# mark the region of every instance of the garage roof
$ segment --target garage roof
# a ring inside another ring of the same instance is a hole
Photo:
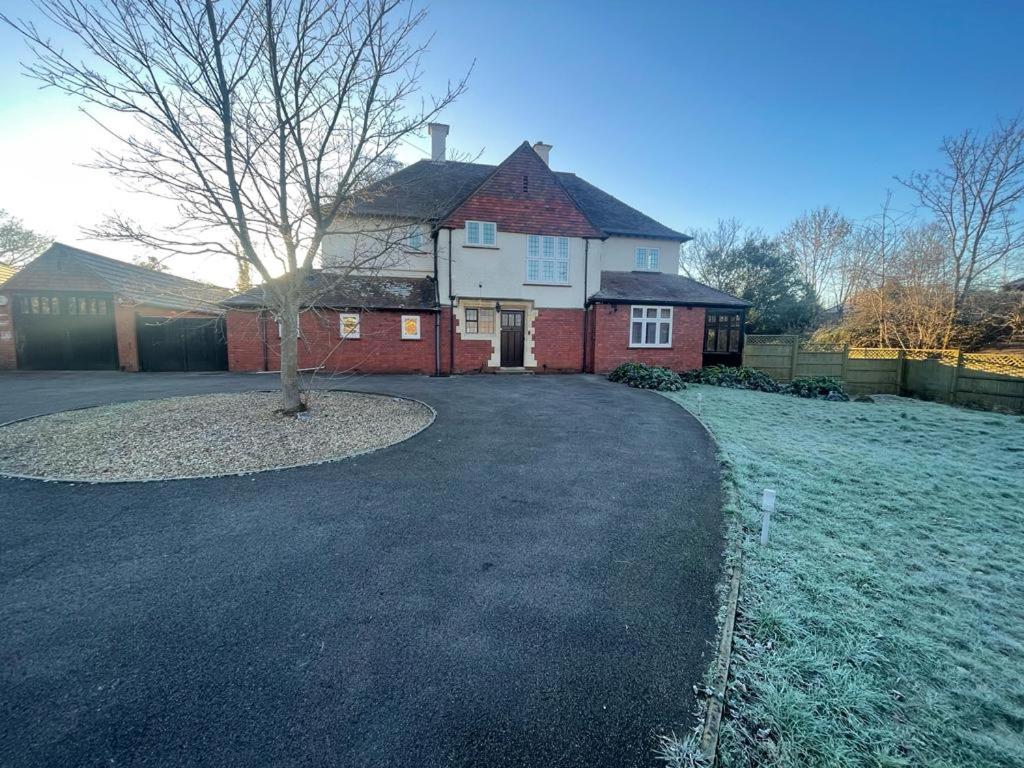
[[[174,310],[216,312],[222,311],[217,304],[231,293],[225,289],[128,263],[56,242],[2,285],[4,289],[39,291],[85,291],[108,292],[136,303]]]
[[[328,270],[315,270],[307,277],[305,295],[302,301],[303,306],[327,307],[341,309],[389,309],[430,310],[436,307],[434,281],[429,278],[348,275]],[[222,302],[227,307],[254,308],[265,307],[269,304],[264,286],[257,286]]]

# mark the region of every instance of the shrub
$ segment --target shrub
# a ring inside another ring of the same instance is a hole
[[[653,366],[638,362],[621,363],[607,375],[610,381],[624,383],[629,386],[637,388],[664,391],[678,391],[686,387],[679,375],[665,367]]]
[[[684,372],[682,376],[684,381],[733,388],[745,389],[769,392],[779,392],[779,386],[771,377],[759,370],[746,367],[731,367],[718,365]]]
[[[844,390],[841,382],[838,378],[821,376],[795,377],[791,382],[782,386],[780,392],[804,398],[820,398],[832,400],[849,400]]]

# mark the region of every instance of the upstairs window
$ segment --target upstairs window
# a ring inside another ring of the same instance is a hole
[[[630,338],[629,347],[671,347],[672,329],[672,308],[665,306],[632,306],[631,311]]]
[[[413,230],[408,236],[406,240],[406,245],[410,250],[419,251],[423,251],[424,240],[423,233],[419,230]]]
[[[563,284],[569,284],[569,238],[563,237],[529,235],[527,243],[528,248],[527,257],[527,282],[532,283]]]
[[[465,226],[466,232],[466,242],[469,245],[486,246],[496,246],[496,223],[492,222],[471,221],[467,221]]]
[[[635,269],[646,271],[659,271],[660,252],[660,248],[641,247],[635,249]]]

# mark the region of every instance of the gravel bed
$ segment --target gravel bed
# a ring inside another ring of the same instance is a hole
[[[308,418],[285,417],[274,413],[280,402],[279,393],[258,392],[193,396],[114,404],[37,417],[0,428],[0,474],[89,482],[192,478],[243,473],[336,460],[395,444],[417,433],[433,421],[434,411],[420,402],[394,397],[345,392],[320,391],[307,393],[309,407]]]

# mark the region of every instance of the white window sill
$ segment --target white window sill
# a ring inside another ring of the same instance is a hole
[[[463,248],[479,249],[494,250],[500,250],[500,247],[496,245],[465,244],[463,243]]]
[[[550,282],[535,282],[527,281],[522,284],[524,285],[535,286],[539,286],[558,287],[567,288],[572,287],[572,283]]]
[[[671,349],[673,345],[669,344],[636,344],[630,343],[627,348],[636,349]]]

